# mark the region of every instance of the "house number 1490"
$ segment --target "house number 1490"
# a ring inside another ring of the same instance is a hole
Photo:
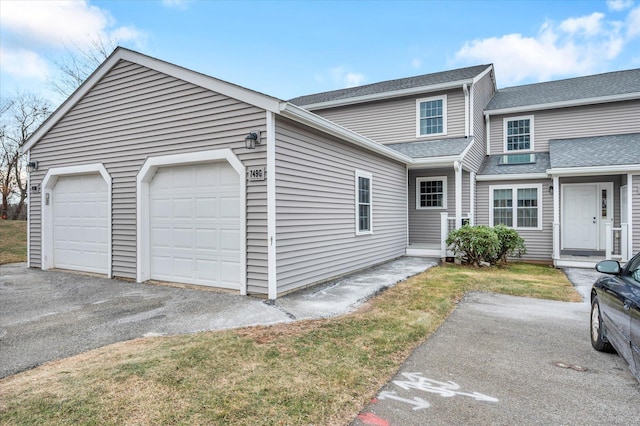
[[[265,179],[266,171],[264,167],[258,167],[260,168],[253,167],[255,168],[250,168],[248,169],[248,173],[249,181],[261,181]]]

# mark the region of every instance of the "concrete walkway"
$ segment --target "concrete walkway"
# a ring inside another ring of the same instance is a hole
[[[277,299],[274,305],[260,299],[234,294],[186,289],[128,282],[55,271],[44,271],[26,268],[26,264],[0,265],[0,378],[35,367],[45,362],[70,356],[113,343],[146,336],[173,335],[257,325],[265,325],[302,319],[321,318],[342,314],[350,311],[379,291],[438,264],[432,259],[404,257],[358,273]]]

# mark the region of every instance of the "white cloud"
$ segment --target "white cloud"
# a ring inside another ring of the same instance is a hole
[[[45,81],[49,74],[47,63],[35,53],[30,51],[21,49],[15,50],[11,50],[0,46],[0,61],[2,64],[2,69],[8,73],[23,79],[33,79]]]
[[[329,70],[330,77],[334,84],[342,88],[345,87],[354,87],[362,84],[366,79],[364,75],[360,73],[350,72],[346,70],[343,66],[338,66]]]
[[[615,11],[620,11],[625,10],[632,7],[635,1],[631,0],[607,0],[607,5],[610,10]]]
[[[569,18],[558,24],[550,21],[544,23],[536,36],[525,36],[521,34],[511,34],[466,42],[455,55],[456,62],[473,63],[482,63],[493,62],[500,73],[501,81],[508,85],[516,84],[525,80],[545,81],[558,76],[582,75],[603,70],[607,61],[615,59],[623,49],[627,40],[624,35],[624,27],[628,25],[628,31],[639,26],[633,27],[631,13],[626,24],[618,21],[607,20],[603,13],[594,13],[586,16]],[[632,18],[640,21],[639,16]]]
[[[91,36],[104,31],[108,26],[113,25],[113,19],[109,13],[95,6],[91,6],[85,1],[27,1],[21,2],[13,1],[3,2],[0,22],[5,29],[26,40],[41,46],[54,47],[61,47],[67,44],[72,43],[85,46]]]
[[[627,26],[627,37],[632,38],[636,37],[636,36],[640,35],[640,6],[630,11],[627,17],[626,28]]]
[[[164,6],[170,8],[178,9],[183,10],[187,9],[188,5],[189,2],[190,4],[190,0],[162,0],[163,7]]]
[[[571,35],[575,34],[596,35],[602,31],[602,21],[605,15],[601,13],[594,13],[587,16],[575,18],[569,18],[562,22],[559,27],[563,31]]]
[[[411,66],[414,68],[418,69],[421,68],[422,64],[422,62],[420,59],[416,58],[414,58],[411,62]]]
[[[44,55],[53,56],[67,49],[91,49],[92,43],[101,40],[105,42],[112,40],[137,46],[142,45],[146,35],[133,26],[117,26],[115,20],[108,11],[92,5],[85,0],[72,0],[34,1],[3,1],[0,23],[6,36],[0,42],[4,56],[10,59],[21,58],[25,61],[22,71],[3,59],[0,65],[0,71],[19,77],[24,76],[24,70],[29,70],[30,75],[35,76],[48,74],[47,65]],[[33,67],[42,67],[38,71]]]

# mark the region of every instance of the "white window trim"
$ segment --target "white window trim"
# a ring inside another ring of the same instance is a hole
[[[354,196],[355,212],[355,235],[369,235],[373,234],[373,179],[371,173],[359,170],[355,170],[355,176],[354,180],[355,186]],[[369,226],[369,230],[365,231],[360,231],[359,228],[359,184],[358,180],[361,177],[369,179],[369,190],[370,200],[369,204],[370,208]]]
[[[447,135],[447,95],[416,99],[416,138],[423,138],[437,136],[443,136]],[[420,134],[420,105],[422,102],[433,101],[435,100],[442,100],[443,108],[443,129],[442,133],[424,134]]]
[[[512,217],[514,226],[510,227],[517,230],[543,230],[542,224],[543,202],[542,184],[522,184],[520,185],[493,185],[489,186],[489,226],[494,227],[494,210],[493,206],[494,196],[494,190],[505,189],[512,189]],[[517,227],[517,189],[529,189],[533,188],[537,189],[538,197],[537,215],[538,219],[538,227]]]
[[[503,118],[503,150],[504,154],[515,153],[530,152],[534,151],[534,115],[527,115],[523,116],[507,117]],[[529,149],[525,150],[507,150],[507,139],[508,135],[507,132],[507,128],[508,122],[513,121],[520,120],[524,120],[527,119],[530,121],[530,145]]]
[[[447,209],[447,176],[438,176],[434,177],[416,177],[416,210],[443,210]],[[443,207],[422,207],[420,204],[420,183],[427,181],[443,181]]]

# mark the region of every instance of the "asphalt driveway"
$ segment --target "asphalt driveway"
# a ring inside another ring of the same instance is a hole
[[[433,259],[404,257],[347,277],[277,299],[276,304],[268,304],[262,299],[221,292],[196,290],[135,283],[57,271],[44,271],[26,268],[26,264],[0,265],[0,378],[35,367],[45,362],[67,357],[110,344],[146,336],[171,335],[293,321],[297,319],[328,317],[348,312],[377,292],[437,264]]]
[[[593,425],[597,424],[620,425],[637,424],[640,417],[640,386],[619,356],[597,352],[591,348],[588,331],[589,323],[589,289],[597,274],[594,270],[569,269],[566,274],[587,300],[582,303],[566,303],[482,293],[469,293],[443,325],[415,351],[392,380],[379,391],[376,397],[354,421],[352,426],[433,425],[473,424],[478,425]]]

